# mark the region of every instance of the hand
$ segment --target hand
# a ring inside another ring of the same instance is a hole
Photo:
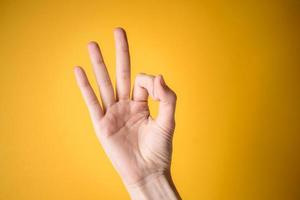
[[[166,84],[161,75],[155,76],[143,74],[138,74],[135,80],[132,95],[130,98],[131,89],[130,60],[128,43],[125,31],[120,28],[114,29],[114,35],[116,47],[116,96],[98,45],[95,41],[88,44],[88,49],[99,89],[102,102],[101,106],[91,86],[83,69],[79,67],[74,68],[77,82],[89,111],[96,134],[106,153],[115,168],[120,175],[132,198],[151,198],[168,199],[172,199],[179,198],[170,176],[170,169],[172,149],[172,138],[175,126],[174,116],[176,103],[176,95]],[[149,96],[159,102],[159,113],[157,118],[153,119],[150,114],[147,100]],[[165,188],[167,194],[158,194],[162,187]],[[146,194],[154,192],[158,193],[156,194]]]

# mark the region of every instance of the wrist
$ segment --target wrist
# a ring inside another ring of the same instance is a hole
[[[132,200],[138,199],[139,200],[154,200],[158,199],[163,200],[177,200],[181,199],[176,189],[172,179],[171,176],[170,172],[157,172],[159,173],[154,173],[142,179],[136,183],[134,184],[127,184],[125,185],[129,193]]]

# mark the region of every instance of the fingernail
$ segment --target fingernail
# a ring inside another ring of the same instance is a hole
[[[162,75],[160,75],[160,82],[163,87],[167,86],[166,85],[165,81],[164,80]]]

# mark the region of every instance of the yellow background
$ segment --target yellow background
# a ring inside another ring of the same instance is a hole
[[[300,3],[296,0],[252,1],[113,1],[109,0],[103,1],[20,1],[0,0],[0,189],[0,200],[93,199],[129,199],[127,193],[95,137],[87,111],[73,77],[73,66],[78,65],[84,66],[95,87],[95,83],[88,57],[86,45],[89,40],[99,40],[110,73],[114,80],[114,47],[112,31],[115,26],[123,26],[127,31],[131,50],[133,79],[136,73],[163,74],[166,80],[178,94],[177,125],[174,141],[174,153],[172,169],[175,182],[183,199],[196,200],[267,200],[300,199],[300,137],[300,103],[299,21]],[[154,110],[157,105],[152,102],[151,106]]]

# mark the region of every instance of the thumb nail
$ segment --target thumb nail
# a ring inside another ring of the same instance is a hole
[[[160,82],[163,87],[167,86],[166,85],[165,80],[164,82],[163,76],[160,75]]]

